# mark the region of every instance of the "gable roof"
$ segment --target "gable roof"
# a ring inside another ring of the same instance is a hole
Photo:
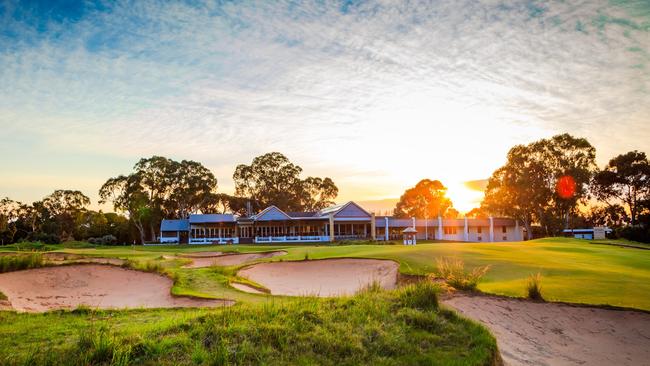
[[[315,215],[322,217],[332,214],[337,217],[365,217],[370,218],[372,215],[367,211],[353,201],[350,201],[344,204],[332,206],[321,210]]]
[[[253,216],[254,220],[259,221],[284,220],[291,219],[291,216],[290,216],[275,206],[273,205],[266,208],[257,214]]]

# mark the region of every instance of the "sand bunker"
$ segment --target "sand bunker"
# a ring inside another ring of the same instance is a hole
[[[457,296],[443,302],[468,317],[479,321],[486,325],[496,337],[504,362],[508,365],[636,365],[647,364],[650,356],[650,314],[633,311],[622,311],[548,303],[534,303],[529,301],[485,296]]]
[[[225,300],[208,300],[171,296],[170,291],[172,280],[161,275],[125,269],[113,266],[91,265],[74,265],[55,267],[48,267],[0,274],[0,289],[8,298],[13,308],[19,311],[40,312],[55,309],[71,309],[83,304],[94,308],[122,308],[143,307],[148,308],[171,307],[209,307],[230,305],[233,301]]]
[[[289,262],[260,263],[241,270],[238,274],[251,280],[267,288],[274,295],[281,295],[298,296],[307,295],[325,297],[351,295],[374,282],[378,282],[384,289],[391,289],[396,287],[399,266],[396,262],[384,260],[342,258],[344,259],[335,259]]]
[[[237,265],[259,259],[288,254],[284,251],[275,251],[273,252],[252,253],[238,254],[225,254],[214,256],[205,256],[201,257],[197,256],[192,258],[192,262],[182,268],[198,268],[209,267],[214,265],[223,266],[228,266]]]

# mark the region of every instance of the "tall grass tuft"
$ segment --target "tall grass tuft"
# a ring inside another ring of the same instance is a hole
[[[479,281],[489,270],[490,266],[484,266],[476,267],[470,271],[465,270],[464,262],[462,260],[455,258],[439,258],[436,260],[437,264],[438,276],[444,279],[448,284],[456,289],[461,290],[472,291],[476,290]]]
[[[38,253],[33,253],[31,254],[20,255],[12,256],[0,256],[0,273],[15,271],[34,268],[42,267],[44,264],[42,255]]]
[[[542,293],[541,279],[542,279],[541,273],[538,272],[536,275],[531,275],[529,276],[526,288],[527,292],[527,297],[532,300],[539,301],[544,301]]]
[[[404,307],[422,310],[433,310],[438,309],[438,294],[441,290],[437,285],[430,281],[422,281],[415,284],[411,284],[400,289],[398,293],[399,304]]]

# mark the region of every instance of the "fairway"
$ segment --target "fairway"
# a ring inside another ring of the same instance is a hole
[[[76,249],[61,249],[66,252],[96,256],[125,258],[140,261],[159,261],[179,276],[173,290],[174,294],[194,295],[216,298],[228,298],[240,301],[258,302],[267,300],[270,296],[243,293],[227,285],[241,266],[200,268],[194,269],[181,268],[184,262],[163,260],[161,256],[203,251],[225,251],[254,252],[284,250],[288,254],[271,258],[260,259],[254,262],[298,260],[348,257],[363,258],[390,259],[400,262],[400,273],[422,275],[436,271],[436,257],[460,257],[469,269],[477,266],[490,265],[490,270],[478,285],[481,291],[495,294],[520,297],[524,296],[527,277],[532,274],[541,273],[544,296],[547,300],[601,305],[601,304],[650,310],[650,251],[646,250],[565,238],[548,238],[524,242],[496,243],[467,243],[441,242],[420,244],[416,246],[384,245],[257,245],[108,247]]]

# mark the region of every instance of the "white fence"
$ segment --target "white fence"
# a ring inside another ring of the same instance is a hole
[[[329,236],[270,236],[266,237],[255,237],[255,243],[275,243],[298,242],[325,242],[329,241]]]
[[[230,238],[221,238],[217,237],[215,238],[190,238],[189,240],[189,244],[239,244],[239,239],[238,237]]]

